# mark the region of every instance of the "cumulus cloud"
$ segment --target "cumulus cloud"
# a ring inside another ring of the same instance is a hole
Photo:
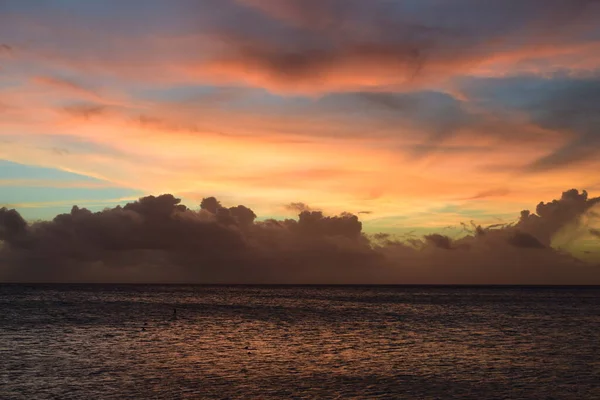
[[[528,233],[522,232],[516,232],[510,236],[508,240],[510,244],[517,247],[530,248],[544,248],[545,246],[534,236]]]
[[[0,240],[5,241],[9,244],[14,243],[26,232],[27,224],[17,211],[13,209],[9,210],[3,206],[0,210]]]
[[[216,214],[219,209],[222,208],[221,203],[214,197],[207,197],[209,198],[205,198],[201,201],[200,208],[204,209],[212,213],[212,214]]]
[[[584,215],[594,207],[600,203],[600,197],[588,198],[588,194],[585,190],[580,193],[575,189],[563,192],[561,198],[547,203],[541,202],[537,205],[535,215],[526,210],[522,211],[520,219],[515,228],[531,234],[536,238],[545,246],[550,246],[553,237],[562,229],[578,222],[578,218]]]
[[[308,205],[302,202],[293,202],[289,204],[287,204],[284,206],[286,210],[293,212],[297,212],[297,213],[305,211],[313,211],[313,209]]]
[[[436,234],[425,235],[424,238],[426,241],[436,247],[448,250],[452,249],[452,239],[447,236],[435,233]]]
[[[74,206],[70,213],[57,215],[53,220],[28,224],[16,210],[0,209],[0,277],[4,281],[83,281],[313,283],[597,283],[600,279],[598,266],[588,265],[547,245],[555,233],[579,218],[600,198],[588,198],[587,193],[570,190],[552,202],[539,204],[534,215],[524,210],[518,224],[484,227],[478,225],[466,236],[456,239],[436,233],[404,241],[386,233],[366,235],[356,215],[345,213],[329,217],[318,211],[302,210],[296,219],[255,221],[256,215],[246,206],[225,207],[214,197],[203,198],[199,209],[190,209],[170,194],[143,197],[134,202],[97,212]]]

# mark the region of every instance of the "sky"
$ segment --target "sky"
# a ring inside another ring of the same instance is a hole
[[[600,143],[600,2],[592,0],[235,0],[145,0],[88,2],[75,0],[0,0],[0,207],[17,210],[33,231],[37,221],[49,221],[76,205],[96,212],[132,203],[148,195],[171,194],[196,213],[203,198],[213,196],[229,207],[245,205],[259,217],[255,221],[298,219],[299,211],[322,211],[324,217],[350,213],[360,217],[362,236],[384,233],[404,239],[439,234],[454,241],[500,223],[526,226],[519,213],[555,199],[571,189],[589,192],[590,207],[579,208],[548,241],[529,231],[543,244],[585,260],[600,261],[595,196],[600,195]]]

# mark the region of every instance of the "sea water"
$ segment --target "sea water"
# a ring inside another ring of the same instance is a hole
[[[141,285],[0,285],[0,399],[285,399],[290,398],[389,399],[600,399],[600,288],[337,286],[175,286]]]

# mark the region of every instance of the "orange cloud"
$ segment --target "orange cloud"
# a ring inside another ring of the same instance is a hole
[[[278,93],[322,94],[331,91],[375,90],[380,91],[406,91],[447,85],[456,76],[475,75],[496,76],[509,73],[526,72],[543,74],[566,68],[582,73],[598,66],[598,43],[585,37],[595,26],[598,9],[588,2],[556,2],[537,13],[517,2],[510,2],[517,7],[498,32],[485,27],[485,19],[495,17],[477,2],[473,2],[473,10],[483,12],[482,21],[474,24],[481,33],[475,34],[460,26],[472,24],[457,20],[456,10],[451,12],[450,28],[411,21],[400,17],[391,23],[381,2],[368,7],[358,2],[331,1],[315,2],[243,0],[238,3],[256,8],[274,20],[292,24],[294,29],[283,30],[279,41],[271,36],[256,35],[252,24],[242,24],[238,27],[221,26],[205,31],[189,28],[185,34],[170,35],[162,32],[125,38],[107,31],[100,33],[86,31],[78,24],[56,27],[49,21],[24,20],[24,24],[34,25],[40,35],[67,37],[75,44],[85,40],[94,51],[83,49],[79,53],[70,52],[67,46],[25,47],[15,54],[12,62],[34,62],[101,77],[108,76],[157,84],[174,83],[234,84],[263,88]],[[37,78],[46,84],[84,93],[87,89],[57,78]],[[526,15],[518,17],[520,6]],[[106,42],[112,44],[107,48],[99,45]],[[198,11],[190,8],[190,15]],[[546,3],[536,2],[541,8]]]
[[[208,193],[236,202],[251,205],[263,214],[278,212],[277,206],[300,200],[319,208],[336,212],[347,210],[375,210],[366,219],[407,214],[415,224],[424,222],[417,215],[449,202],[467,203],[477,200],[485,202],[486,209],[501,213],[510,212],[571,185],[588,188],[597,183],[587,171],[595,162],[591,161],[553,173],[551,182],[545,174],[523,174],[519,169],[565,143],[565,137],[559,133],[542,130],[519,119],[504,118],[461,129],[416,159],[413,150],[427,134],[419,125],[392,122],[382,125],[376,117],[357,121],[307,108],[307,113],[255,115],[252,111],[230,111],[217,107],[201,115],[195,107],[142,102],[133,109],[105,106],[100,103],[78,103],[71,107],[53,106],[31,86],[22,90],[12,90],[2,99],[19,107],[0,121],[0,136],[18,132],[20,136],[0,145],[0,158],[36,165],[56,167],[105,180],[116,185],[138,189],[147,193],[168,192],[202,196]],[[56,147],[69,149],[69,145],[59,143],[73,138],[90,144],[90,150],[55,152]],[[488,193],[497,188],[506,188],[511,194],[502,198],[468,199],[475,193]],[[447,225],[461,216],[442,216],[434,223]],[[108,150],[95,151],[94,146]],[[343,134],[356,131],[356,136]]]
[[[40,45],[26,39],[0,46],[0,55],[11,76],[0,76],[0,97],[0,158],[82,172],[116,184],[151,192],[185,193],[199,198],[208,193],[255,206],[262,215],[275,210],[268,207],[300,201],[328,210],[374,210],[377,218],[410,213],[413,223],[423,223],[418,214],[449,203],[480,204],[501,214],[576,184],[584,189],[598,184],[589,172],[598,166],[593,145],[580,162],[562,166],[559,172],[526,168],[568,144],[576,135],[566,127],[540,126],[526,110],[490,109],[485,101],[478,103],[453,80],[462,76],[493,77],[526,73],[547,76],[564,67],[571,75],[586,74],[600,66],[599,43],[586,41],[598,14],[582,2],[537,2],[536,13],[516,0],[495,5],[502,10],[510,5],[530,14],[488,12],[453,25],[456,11],[440,3],[438,12],[450,18],[448,25],[420,24],[378,7],[387,2],[247,0],[238,2],[259,10],[260,20],[242,19],[237,24],[216,22],[204,31],[200,24],[183,26],[181,31],[147,31],[137,34],[88,29],[84,22],[35,17],[0,18],[3,28],[17,22],[47,41]],[[186,101],[153,98],[140,92],[180,88],[188,85],[233,86]],[[441,100],[411,95],[419,91],[440,93]],[[69,141],[86,143],[85,150],[70,149]],[[451,215],[429,223],[443,224],[461,215]],[[476,12],[481,2],[470,2]],[[51,150],[58,147],[72,150],[65,152]]]

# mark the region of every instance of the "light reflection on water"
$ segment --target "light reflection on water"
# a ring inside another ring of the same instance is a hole
[[[345,287],[142,286],[30,286],[0,285],[0,399],[88,398],[92,399],[255,398],[521,398],[600,399],[600,289],[582,289]],[[172,320],[173,308],[177,309],[177,320]]]

